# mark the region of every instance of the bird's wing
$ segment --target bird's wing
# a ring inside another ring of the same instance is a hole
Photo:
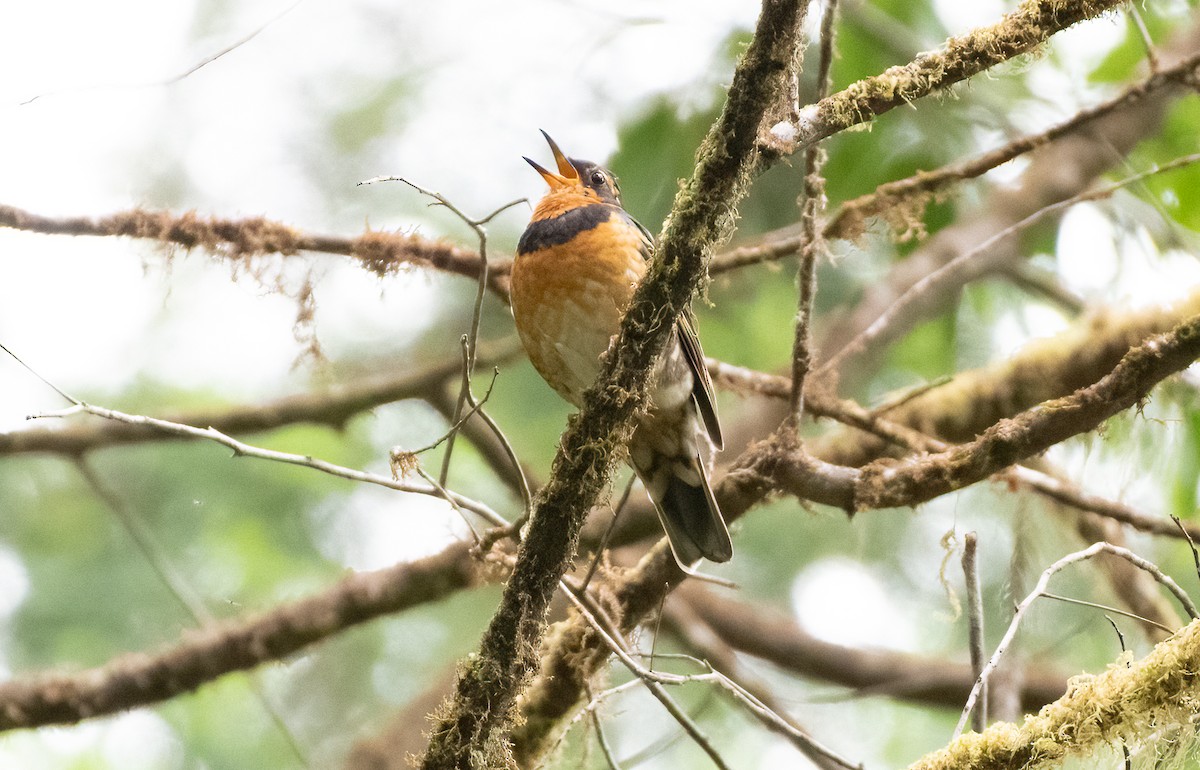
[[[680,316],[676,324],[676,334],[693,378],[693,400],[704,423],[706,431],[717,450],[723,449],[723,439],[716,409],[713,385],[705,363],[705,356],[695,329],[695,321],[693,312],[689,306]],[[642,255],[648,261],[654,250],[654,238],[650,232],[627,212],[623,212],[643,235]]]
[[[706,366],[704,353],[694,326],[694,318],[691,309],[687,308],[677,321],[677,334],[685,357],[693,376],[693,399],[702,418],[707,432],[717,450],[723,449],[723,439],[716,409],[713,385]]]

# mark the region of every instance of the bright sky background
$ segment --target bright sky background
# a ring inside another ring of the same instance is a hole
[[[733,26],[749,27],[757,14],[757,2],[585,0],[564,3],[400,2],[394,0],[197,2],[152,0],[62,1],[6,4],[0,43],[0,202],[40,214],[97,216],[139,205],[230,217],[263,215],[321,233],[356,234],[368,221],[372,227],[406,227],[470,242],[461,227],[399,186],[354,187],[357,181],[381,174],[400,174],[452,197],[466,211],[481,214],[515,198],[540,196],[543,183],[520,158],[546,154],[537,128],[547,129],[571,153],[602,160],[616,148],[617,126],[659,93],[687,91],[702,99],[729,74],[710,68]],[[304,375],[287,374],[298,350],[291,333],[295,306],[249,281],[234,282],[202,256],[167,265],[159,250],[127,241],[50,237],[0,230],[0,341],[65,390],[99,401],[139,378],[218,390],[232,398],[257,398],[304,385]],[[388,342],[400,320],[416,317],[433,301],[429,281],[417,274],[379,281],[330,259],[322,265],[320,338],[332,357],[364,339]],[[875,578],[850,563],[816,564],[796,587],[795,600],[857,641],[879,635],[877,623],[851,628],[839,614],[849,601],[877,620],[889,601]],[[167,728],[155,716],[144,713],[53,733],[65,757],[83,745],[120,753],[125,768],[169,766],[172,751]],[[403,76],[412,90],[357,153],[349,156],[323,148],[324,116],[370,100],[380,72]],[[1113,240],[1088,209],[1068,217],[1063,237],[1078,239],[1067,279],[1104,285],[1117,269]],[[20,428],[27,413],[64,406],[45,386],[0,355],[0,431]],[[1124,29],[1117,21],[1093,24],[1058,41],[1084,65]],[[952,30],[993,20],[1009,3],[944,1],[937,5]],[[180,81],[171,79],[262,27],[254,39]],[[34,738],[19,735],[0,750],[18,765]],[[373,566],[389,559],[362,544],[354,566]],[[518,233],[528,213],[518,206],[499,225]],[[0,582],[13,587],[22,579],[0,558]],[[1181,284],[1200,277],[1190,259],[1181,261]],[[821,589],[833,583],[856,595],[850,598]],[[370,490],[353,507],[371,508]]]

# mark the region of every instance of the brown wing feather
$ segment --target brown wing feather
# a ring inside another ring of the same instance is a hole
[[[689,307],[679,318],[676,325],[677,336],[693,378],[693,400],[704,423],[707,432],[717,450],[723,449],[723,439],[716,409],[713,385],[705,364],[704,355],[695,327],[694,315]],[[626,212],[622,211],[639,230],[643,237],[642,256],[649,261],[654,248],[654,239],[649,231]]]
[[[693,376],[693,400],[704,423],[707,432],[717,450],[723,449],[723,439],[716,409],[713,385],[706,366],[704,353],[695,329],[692,311],[688,308],[677,321],[677,334],[685,357]]]

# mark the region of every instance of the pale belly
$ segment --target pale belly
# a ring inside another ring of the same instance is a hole
[[[601,359],[617,330],[642,271],[614,269],[612,265],[596,260],[582,261],[557,259],[553,268],[535,264],[542,257],[530,256],[528,262],[513,272],[513,312],[523,344],[539,374],[564,398],[578,407],[584,390],[593,383],[600,371]]]

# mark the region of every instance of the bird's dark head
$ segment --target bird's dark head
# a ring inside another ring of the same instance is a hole
[[[567,157],[548,134],[542,131],[552,151],[559,173],[549,171],[527,157],[525,159],[549,184],[552,192],[563,190],[573,190],[589,197],[595,197],[603,202],[620,205],[620,191],[616,176],[598,164],[589,161]]]

